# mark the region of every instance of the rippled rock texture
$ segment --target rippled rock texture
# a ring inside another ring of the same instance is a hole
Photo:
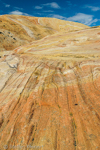
[[[6,149],[10,150],[12,149],[21,150],[19,149],[28,150],[32,149],[37,150],[100,150],[100,33],[100,27],[96,28],[82,29],[78,31],[68,32],[66,33],[62,32],[58,32],[52,35],[50,35],[39,40],[34,41],[29,44],[19,47],[11,51],[4,55],[0,59],[0,150]]]

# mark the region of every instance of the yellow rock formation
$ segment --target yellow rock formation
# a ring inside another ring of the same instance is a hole
[[[77,23],[72,22],[64,21],[57,19],[51,18],[47,18],[29,17],[25,16],[11,15],[5,15],[1,16],[0,17],[0,51],[8,50],[12,50],[17,47],[22,45],[27,44],[35,40],[37,40],[41,39],[46,36],[49,35],[59,32],[66,32],[83,29],[85,28],[89,28],[88,26]]]

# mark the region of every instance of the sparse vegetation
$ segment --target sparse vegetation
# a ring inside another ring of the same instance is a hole
[[[76,126],[74,118],[72,120],[72,125],[74,132],[76,130],[77,126]]]
[[[72,112],[71,111],[69,115],[72,116],[73,116]]]
[[[59,104],[58,103],[58,107],[61,108]]]
[[[35,75],[39,76],[41,74],[38,72],[34,72]]]

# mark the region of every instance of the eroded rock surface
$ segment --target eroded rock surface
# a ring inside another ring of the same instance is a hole
[[[53,35],[40,39],[40,40],[31,42],[31,43],[17,48],[12,51],[8,51],[7,55],[2,56],[0,59],[0,149],[2,150],[6,148],[9,150],[13,149],[20,150],[20,149],[27,150],[33,149],[38,150],[38,149],[43,150],[100,150],[100,34],[100,27],[96,28],[93,28],[70,32],[71,33],[58,32]],[[43,26],[43,23],[40,19],[39,21]]]

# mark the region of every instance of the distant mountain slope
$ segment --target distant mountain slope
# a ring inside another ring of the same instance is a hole
[[[76,30],[80,30],[82,29],[89,28],[88,26],[78,23],[66,21],[61,20],[53,18],[46,18],[30,17],[26,16],[10,15],[2,15],[4,16],[0,16],[0,51],[8,50],[12,50],[17,47],[28,43],[34,41],[32,40],[37,40],[49,35],[54,34],[58,32],[68,32]]]

